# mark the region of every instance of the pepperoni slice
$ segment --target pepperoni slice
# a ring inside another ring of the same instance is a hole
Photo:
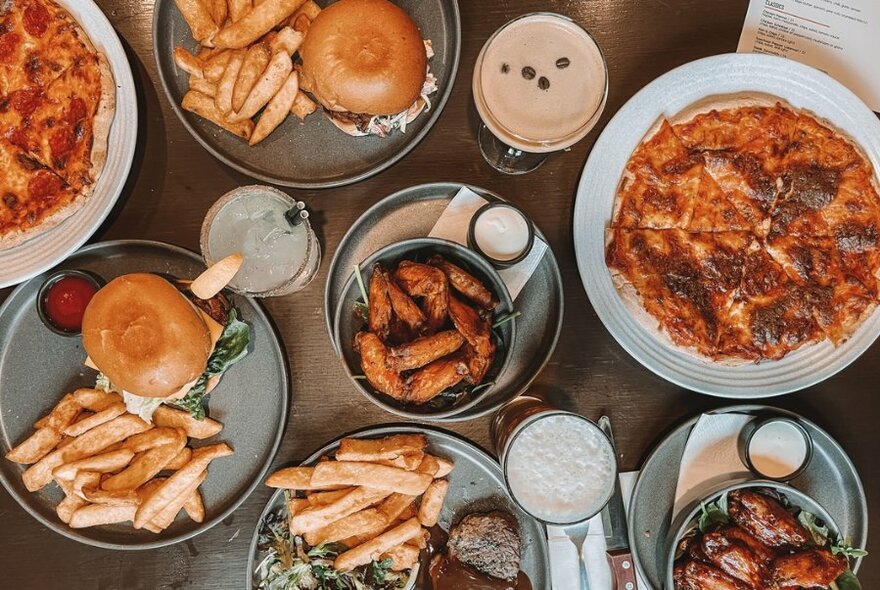
[[[12,63],[16,56],[18,47],[21,43],[21,35],[11,31],[4,34],[0,34],[0,62],[7,63]]]
[[[63,187],[63,183],[60,177],[47,170],[39,170],[31,179],[28,184],[28,196],[30,200],[44,200],[60,192]]]
[[[88,114],[86,105],[83,99],[79,97],[75,97],[70,100],[67,116],[67,119],[72,126],[86,118]]]
[[[23,15],[23,24],[26,31],[31,35],[35,37],[41,37],[46,31],[48,27],[50,16],[48,10],[40,3],[31,2],[26,8]]]
[[[75,139],[72,129],[65,125],[53,132],[49,139],[49,144],[52,156],[54,162],[62,163],[71,152],[75,145]]]
[[[39,106],[41,94],[40,90],[36,88],[27,88],[21,90],[13,91],[11,98],[11,103],[14,109],[20,113],[24,117],[30,116],[36,109]]]
[[[27,151],[29,148],[28,144],[27,137],[23,130],[19,129],[12,129],[6,134],[6,138],[9,142],[23,150]]]

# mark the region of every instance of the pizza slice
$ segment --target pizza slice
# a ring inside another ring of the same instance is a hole
[[[692,232],[744,231],[752,228],[752,226],[708,173],[701,169],[699,184],[697,193],[694,199],[692,214],[687,229]]]
[[[67,11],[53,2],[46,0],[6,0],[0,3],[0,99],[15,90],[26,88],[39,88],[49,84],[63,72],[83,57],[95,53],[92,45],[80,27]]]
[[[26,239],[37,231],[41,231],[58,223],[74,212],[82,201],[77,192],[59,176],[45,167],[21,149],[0,138],[0,168],[4,173],[0,178],[0,247],[10,247]]]
[[[102,78],[101,61],[97,55],[93,55],[79,61],[39,92],[15,91],[12,103],[18,107],[0,115],[0,128],[5,128],[4,136],[9,141],[29,153],[41,163],[54,171],[76,189],[81,189],[94,181],[93,165],[103,163],[103,153],[96,154],[93,163],[93,149],[96,130],[104,142],[110,121],[96,117],[102,105],[102,98],[110,94],[102,91]]]
[[[632,155],[625,170],[618,192],[612,224],[619,227],[640,228],[683,228],[689,225],[695,196],[699,187],[701,163],[677,138],[668,122],[663,119],[657,132],[649,139],[638,146]]]
[[[814,316],[830,340],[837,345],[847,339],[865,316],[874,309],[878,295],[877,279],[860,268],[854,267],[838,248],[835,238],[828,236],[815,236],[811,237],[786,235],[768,238],[766,249],[769,255],[781,265],[789,278],[803,289],[804,296],[813,307]]]
[[[769,227],[769,214],[777,196],[776,179],[765,170],[763,162],[753,154],[723,150],[704,152],[705,169],[753,231],[759,235],[765,235]]]
[[[716,358],[751,359],[755,360],[778,359],[803,345],[821,340],[825,334],[816,319],[813,306],[803,289],[794,283],[787,275],[782,267],[756,242],[749,247],[744,260],[743,278],[732,303],[725,311],[721,319]]]
[[[742,280],[744,256],[754,239],[748,232],[727,232],[690,234],[682,230],[616,229],[612,230],[606,253],[606,260],[619,291],[631,310],[640,304],[659,324],[658,328],[667,333],[675,344],[695,349],[702,354],[714,357],[722,321]]]

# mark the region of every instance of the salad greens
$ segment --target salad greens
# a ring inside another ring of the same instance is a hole
[[[418,567],[406,572],[391,572],[392,559],[373,561],[368,565],[346,572],[336,570],[333,566],[334,559],[349,548],[341,543],[326,543],[309,548],[301,536],[290,537],[287,508],[282,508],[268,514],[262,522],[258,538],[258,550],[268,553],[254,571],[256,588],[260,590],[401,590],[412,587],[411,582],[417,577]],[[284,507],[288,505],[289,494],[285,494]]]
[[[226,370],[246,356],[250,337],[249,326],[244,322],[238,320],[236,310],[232,309],[229,314],[228,320],[220,337],[208,361],[206,370],[199,378],[197,382],[183,398],[170,403],[170,405],[189,411],[194,418],[202,421],[205,417],[205,398],[210,377],[222,375]]]
[[[814,543],[821,547],[828,547],[833,555],[841,554],[853,559],[866,556],[868,552],[863,549],[855,548],[845,543],[843,539],[834,539],[830,530],[818,516],[801,509],[797,515],[797,519],[811,535]],[[696,522],[699,529],[703,533],[717,525],[729,523],[728,506],[728,498],[726,493],[713,502],[701,504],[701,510]],[[861,590],[861,584],[850,568],[842,574],[829,586],[830,590]],[[774,493],[781,501],[785,501],[784,496]]]

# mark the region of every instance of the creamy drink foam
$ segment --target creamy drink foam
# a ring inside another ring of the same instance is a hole
[[[613,449],[607,439],[595,425],[579,417],[565,414],[557,414],[540,417],[524,424],[511,443],[506,455],[506,476],[512,494],[525,510],[539,519],[553,523],[573,523],[587,518],[598,512],[607,501],[613,490],[616,467]]]
[[[600,50],[593,39],[579,26],[565,17],[549,14],[532,14],[513,21],[497,32],[485,45],[478,59],[474,75],[473,86],[476,105],[483,121],[494,135],[509,145],[528,152],[546,152],[564,149],[579,141],[590,130],[600,114],[606,97],[607,77],[604,61]]]

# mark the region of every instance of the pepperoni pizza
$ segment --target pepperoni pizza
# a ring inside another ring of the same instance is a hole
[[[91,193],[106,159],[109,130],[114,113],[115,85],[105,56],[96,50],[83,30],[67,11],[50,0],[0,0],[0,249],[12,247],[55,226],[82,206]]]
[[[811,115],[778,101],[749,97],[695,107],[671,120],[663,119],[630,156],[620,184],[606,241],[606,260],[619,293],[636,316],[679,346],[714,360],[737,363],[780,358],[802,346],[827,339],[836,345],[843,343],[876,307],[880,290],[880,198],[872,164],[848,138]]]

